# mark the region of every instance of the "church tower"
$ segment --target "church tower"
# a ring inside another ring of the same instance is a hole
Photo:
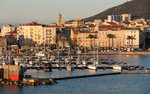
[[[59,12],[57,19],[57,26],[62,26],[62,17],[60,13]]]

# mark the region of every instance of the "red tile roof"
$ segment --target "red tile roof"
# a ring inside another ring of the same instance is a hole
[[[11,32],[7,32],[7,34],[17,34],[17,31],[13,31]]]
[[[122,25],[100,25],[99,28],[102,29],[100,28],[105,29],[109,29],[110,30],[115,28],[124,29],[126,28]]]

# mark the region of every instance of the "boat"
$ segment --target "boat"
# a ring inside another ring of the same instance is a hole
[[[112,68],[116,70],[122,70],[122,66],[118,65],[113,65]]]
[[[45,55],[46,54],[42,51],[41,51],[34,56],[39,57],[44,57]]]
[[[95,70],[98,68],[94,65],[88,65],[88,69]]]

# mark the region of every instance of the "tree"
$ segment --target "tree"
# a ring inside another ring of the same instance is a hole
[[[113,40],[115,37],[115,35],[111,34],[107,34],[107,38],[109,39],[109,49],[110,47],[110,39],[112,39],[112,48],[113,46]]]
[[[131,35],[132,45],[133,48],[133,42],[134,44],[133,40],[136,38],[132,36]]]
[[[142,32],[141,35],[143,38],[143,48],[147,47],[146,46],[146,40],[147,36],[148,36],[146,32]]]
[[[65,36],[61,36],[60,38],[60,42],[61,41],[63,45],[62,46],[64,50],[65,47],[65,43],[68,42],[68,38]]]
[[[12,34],[8,35],[5,36],[9,45],[11,45],[16,42],[17,42],[17,38]]]
[[[129,40],[129,48],[130,46],[130,40],[134,39],[133,38],[132,36],[127,36],[127,40]]]
[[[97,37],[97,35],[95,35],[89,34],[87,38],[91,39],[94,39],[94,46],[95,44],[95,40]],[[92,40],[91,41],[91,49],[92,47]]]

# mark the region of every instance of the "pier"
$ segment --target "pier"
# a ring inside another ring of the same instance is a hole
[[[53,80],[59,80],[72,79],[79,78],[92,77],[101,76],[114,75],[120,74],[120,72],[116,72],[112,73],[103,73],[99,74],[85,75],[75,76],[65,77],[53,78]]]
[[[150,72],[121,72],[121,74],[150,74]]]

